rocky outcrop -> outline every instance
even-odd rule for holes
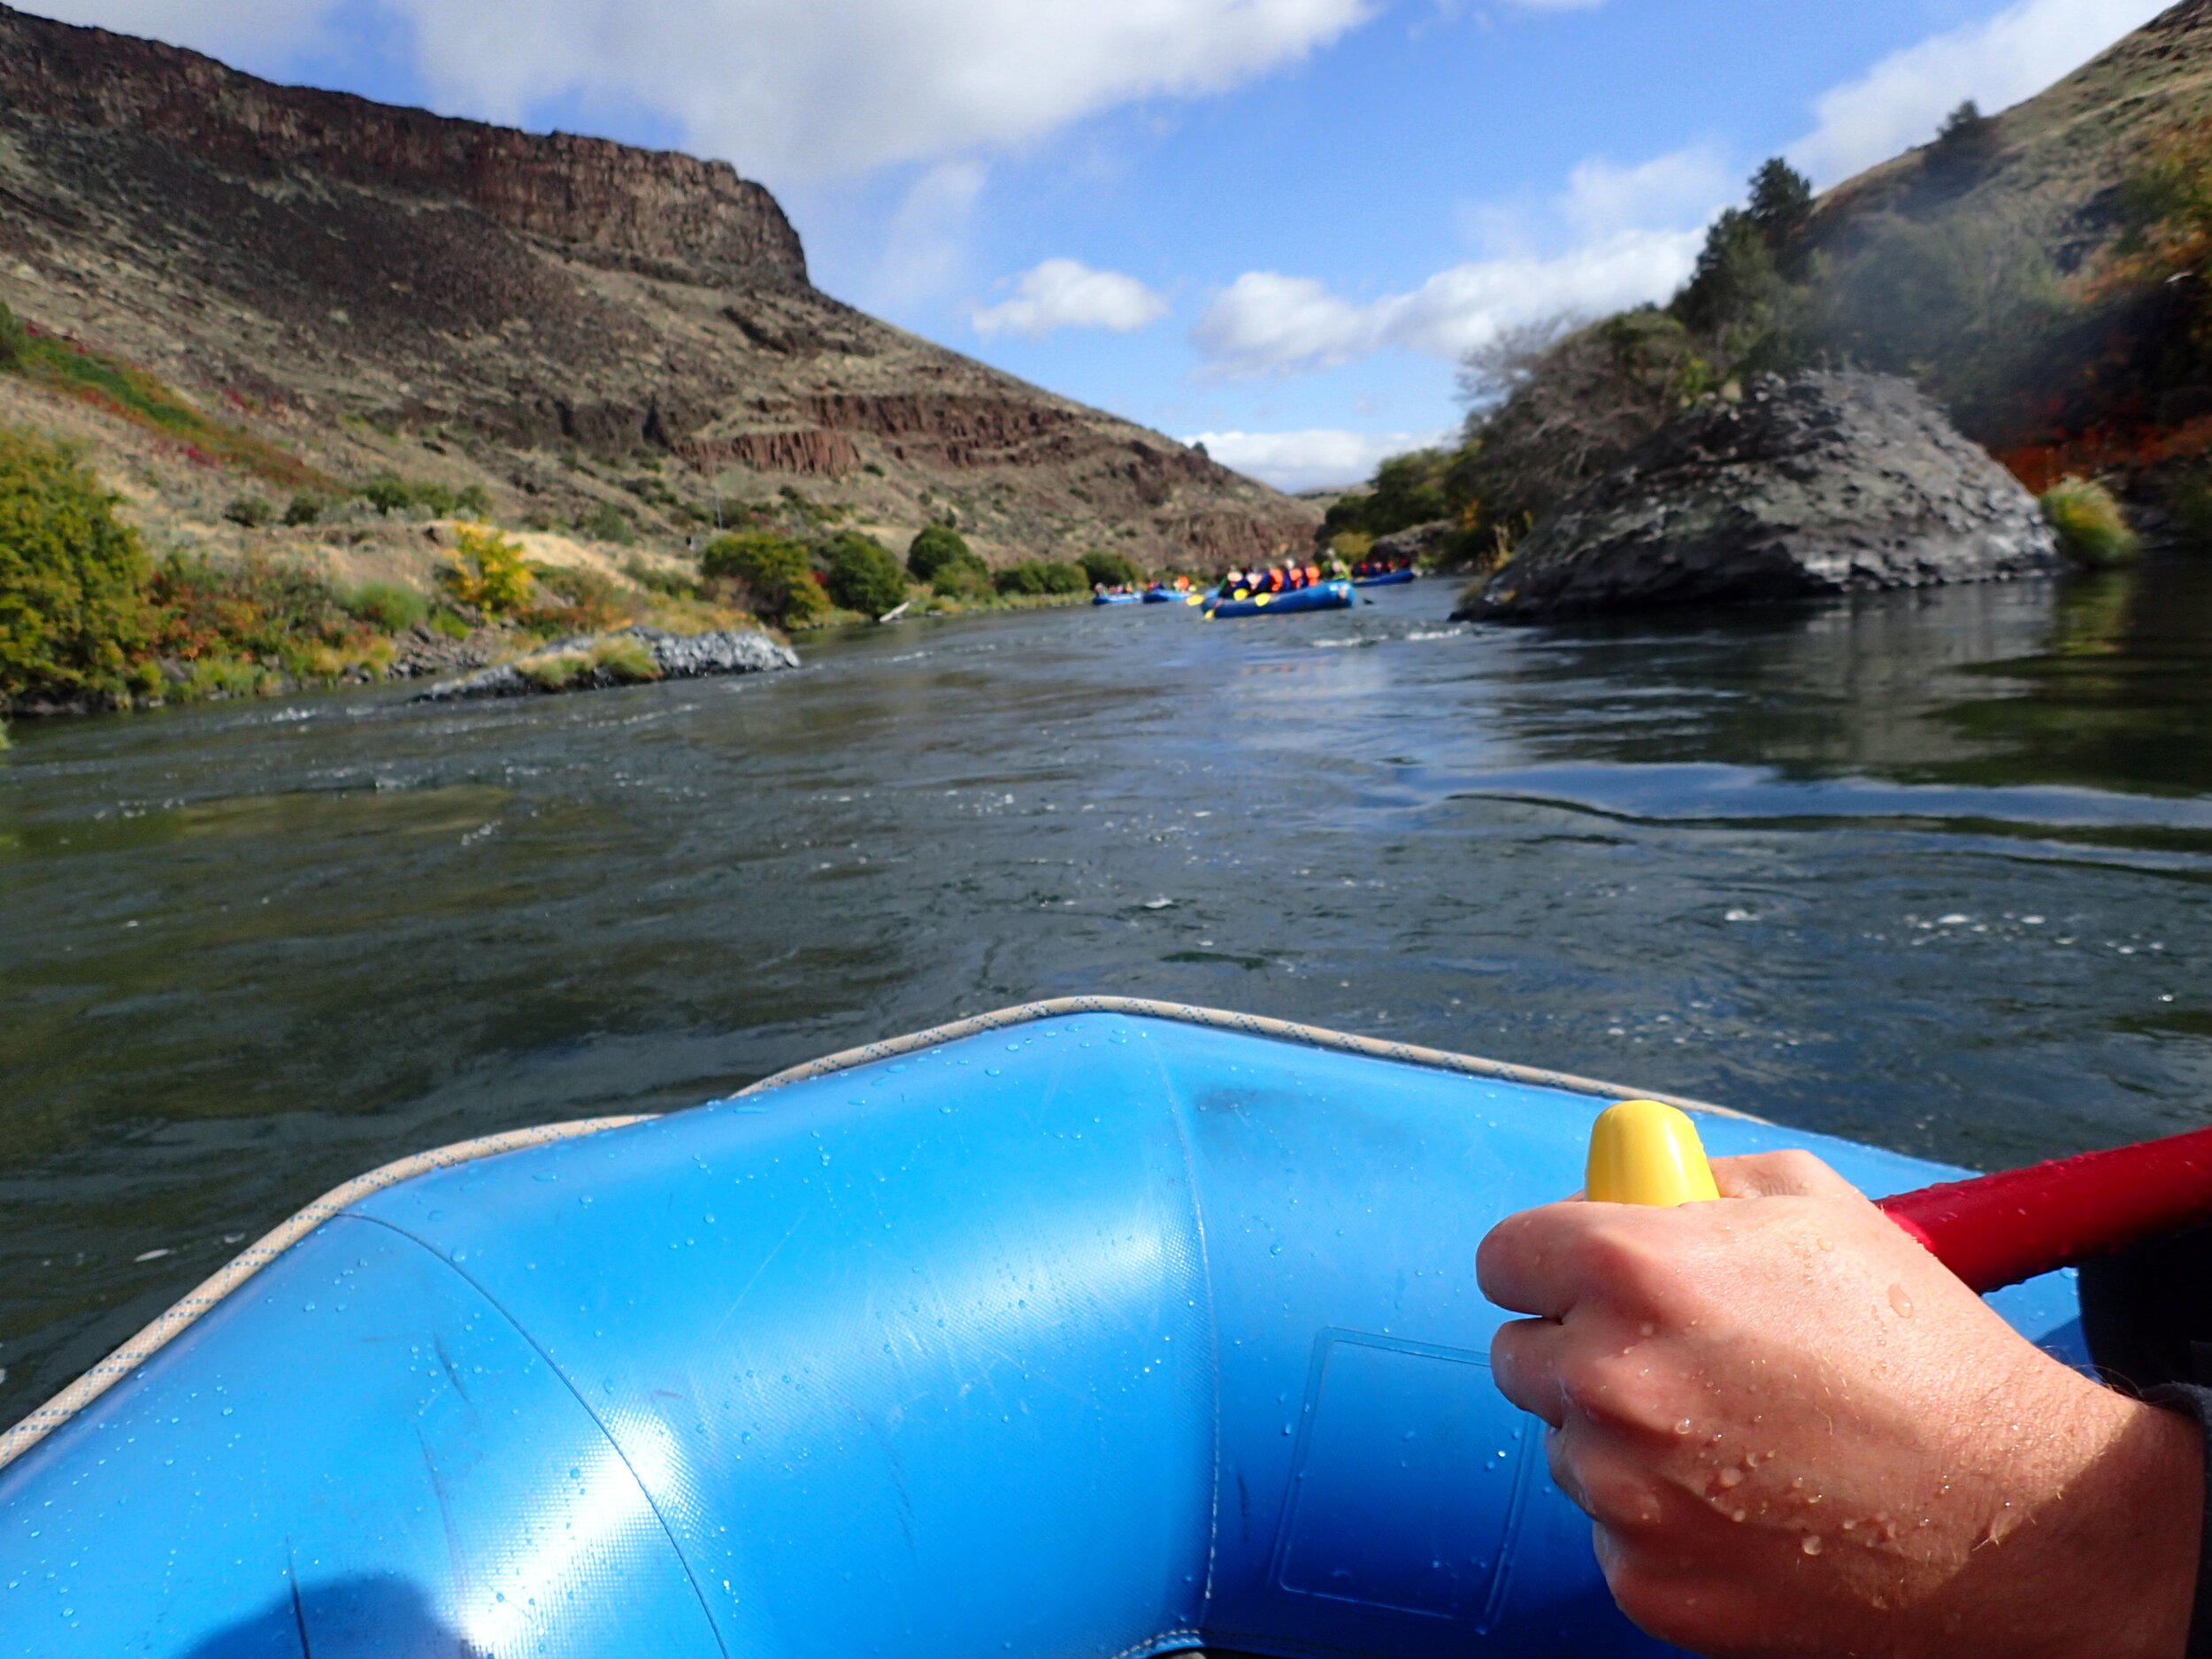
[[[1756,381],[1740,403],[1712,399],[1677,417],[1613,472],[1593,482],[1545,518],[1510,560],[1470,595],[1455,618],[1522,621],[1668,606],[1729,603],[2009,578],[2047,572],[2059,565],[2055,537],[2032,496],[1905,380],[1841,371]]]
[[[555,240],[611,262],[653,272],[684,266],[722,278],[757,276],[804,284],[807,273],[798,236],[766,188],[740,178],[731,165],[570,134],[536,135],[313,89],[278,86],[238,73],[197,53],[103,30],[65,27],[0,7],[0,101],[14,122],[42,119],[65,127],[137,135],[228,170],[272,181],[304,173],[330,180],[466,201],[504,227]]]
[[[665,548],[720,520],[726,504],[784,501],[795,516],[823,509],[895,541],[950,513],[973,545],[1001,562],[1113,545],[1148,565],[1196,563],[1221,545],[1262,558],[1305,543],[1319,514],[1165,436],[1044,391],[882,323],[812,288],[798,238],[769,193],[722,164],[583,138],[535,135],[257,81],[189,51],[34,18],[0,4],[0,296],[32,323],[151,372],[201,405],[342,482],[388,471],[483,487],[509,521],[578,524],[611,505]],[[215,488],[181,465],[162,488],[181,497]]]
[[[755,630],[730,630],[681,636],[649,627],[633,627],[605,634],[580,636],[551,643],[526,657],[427,688],[411,701],[440,702],[495,698],[605,688],[654,680],[723,676],[797,668],[800,662],[794,651]],[[632,643],[641,648],[654,672],[641,672],[630,652],[608,649]]]
[[[1443,549],[1458,531],[1453,519],[1440,519],[1406,527],[1375,539],[1367,557],[1393,562],[1402,559],[1417,560]]]

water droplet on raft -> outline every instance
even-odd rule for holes
[[[1889,1286],[1887,1294],[1890,1304],[1900,1318],[1909,1318],[1913,1317],[1913,1304],[1909,1296],[1902,1285],[1893,1283]]]
[[[992,1067],[993,1068],[986,1068],[986,1076],[997,1077],[1002,1074],[1000,1068]]]
[[[1817,1555],[1822,1552],[1823,1541],[1819,1535],[1809,1533],[1801,1540],[1801,1549],[1806,1555]]]

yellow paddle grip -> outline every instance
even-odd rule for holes
[[[1600,1115],[1593,1129],[1586,1172],[1585,1196],[1590,1201],[1669,1207],[1719,1196],[1700,1137],[1691,1118],[1678,1109],[1652,1100],[1634,1099],[1615,1103]]]

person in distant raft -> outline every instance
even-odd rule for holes
[[[1941,1263],[1825,1164],[1804,1152],[1715,1159],[1720,1199],[1666,1209],[1569,1200],[1506,1217],[1483,1240],[1477,1263],[1483,1293],[1501,1307],[1532,1317],[1502,1325],[1491,1350],[1496,1382],[1510,1401],[1546,1421],[1549,1468],[1563,1491],[1592,1517],[1596,1553],[1619,1607],[1650,1634],[1716,1659],[1879,1655],[1884,1659],[2181,1659],[2212,1654],[2212,1572],[2199,1565],[2206,1505],[2204,1414],[2212,1392],[2176,1385],[2140,1401],[2101,1386],[2029,1344]]]

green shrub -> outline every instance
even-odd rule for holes
[[[266,499],[257,495],[250,495],[234,498],[224,510],[225,519],[247,528],[262,527],[271,523],[275,517],[275,510]]]
[[[767,619],[786,627],[807,626],[818,618],[828,608],[827,597],[815,577],[804,546],[794,540],[769,531],[750,531],[716,538],[701,555],[701,572],[707,580],[733,581],[744,589],[750,608]]]
[[[1002,595],[1035,596],[1079,595],[1088,591],[1093,582],[1085,567],[1077,564],[1040,560],[1024,561],[995,572],[994,584]]]
[[[282,522],[288,526],[302,526],[316,525],[319,520],[327,504],[319,496],[303,493],[294,495],[282,515]]]
[[[22,367],[27,360],[30,348],[29,334],[22,322],[4,302],[0,302],[0,371],[14,371]]]
[[[823,549],[829,565],[825,584],[833,600],[842,607],[878,617],[903,603],[908,596],[905,577],[894,556],[873,538],[854,532],[844,532],[831,539]]]
[[[1094,549],[1080,556],[1079,562],[1090,584],[1111,587],[1137,584],[1144,579],[1142,570],[1125,556],[1115,551]]]
[[[581,652],[565,651],[523,658],[515,664],[518,672],[543,690],[562,690],[573,686],[592,671],[591,657]]]
[[[633,634],[621,634],[597,641],[590,653],[594,665],[619,681],[628,683],[647,681],[659,679],[663,672],[647,644]]]
[[[404,511],[414,504],[413,488],[395,475],[386,474],[373,479],[357,489],[357,495],[380,513],[387,514]]]
[[[188,559],[173,553],[152,574],[145,586],[152,654],[193,671],[176,695],[188,698],[275,688],[285,673],[302,680],[333,680],[354,667],[379,671],[390,654],[380,633],[352,610],[340,592],[314,571],[259,558],[219,564],[203,556]]]
[[[941,596],[966,599],[989,596],[994,591],[993,574],[980,557],[970,551],[940,564],[930,580],[931,591]]]
[[[2092,569],[2129,562],[2139,552],[2139,538],[2127,524],[2116,500],[2101,482],[2078,477],[2068,477],[2053,485],[2039,498],[2047,517],[2057,532],[2062,549],[2078,563]]]
[[[636,527],[629,515],[612,502],[600,502],[577,520],[579,533],[593,539],[625,546],[634,545],[637,540]]]
[[[488,493],[481,485],[472,484],[457,490],[437,481],[405,480],[388,472],[373,479],[354,492],[383,515],[419,509],[436,518],[466,517],[481,519],[488,517],[493,507]]]
[[[131,666],[146,642],[146,619],[140,593],[149,565],[135,533],[113,517],[117,502],[73,450],[26,431],[0,427],[0,704],[37,695],[122,702],[129,693]]]
[[[467,639],[472,630],[466,620],[449,609],[441,606],[434,611],[429,619],[429,626],[433,632],[443,637],[457,641]]]
[[[396,634],[422,623],[430,612],[429,600],[411,588],[392,583],[369,582],[355,589],[343,602],[349,613],[388,633]]]
[[[940,570],[952,561],[976,558],[964,538],[949,526],[934,522],[924,527],[910,542],[905,566],[914,576],[926,582],[933,582]]]
[[[699,588],[698,581],[687,573],[650,565],[636,555],[632,555],[623,565],[622,572],[627,579],[650,592],[678,598],[696,598]]]

